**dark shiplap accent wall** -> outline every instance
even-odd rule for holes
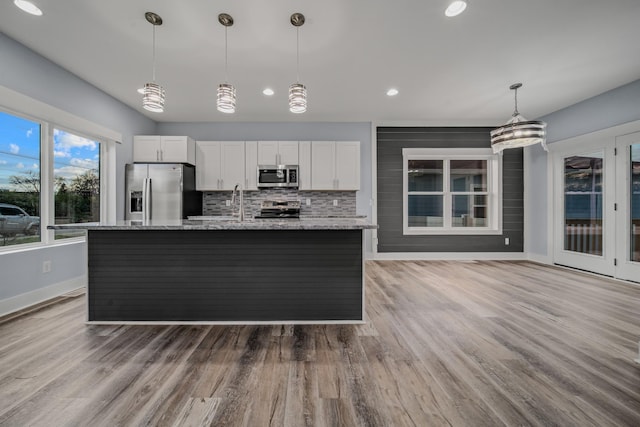
[[[377,190],[378,212],[378,252],[523,252],[523,149],[513,149],[505,150],[503,156],[503,235],[403,235],[402,209],[403,185],[402,148],[490,148],[490,128],[476,127],[377,127]],[[510,244],[505,246],[505,237],[510,238]]]

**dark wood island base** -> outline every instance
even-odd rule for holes
[[[226,323],[236,324],[259,323],[362,323],[364,319],[364,298],[363,229],[290,229],[202,230],[122,229],[88,228],[88,322],[93,323]]]

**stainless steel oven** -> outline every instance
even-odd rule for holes
[[[257,170],[258,184],[258,188],[285,187],[298,188],[298,165],[259,165]]]

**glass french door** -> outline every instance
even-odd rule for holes
[[[616,223],[618,227],[617,240],[617,263],[616,276],[623,279],[640,282],[640,131],[627,135],[616,137],[616,166],[618,171],[616,187],[617,197]]]
[[[640,282],[640,131],[602,141],[585,139],[560,150],[554,153],[554,263],[632,281]]]
[[[615,227],[615,219],[613,203],[615,196],[615,168],[613,164],[614,150],[603,147],[595,147],[587,151],[569,152],[563,153],[556,158],[556,181],[554,186],[556,199],[555,234],[555,249],[554,259],[555,263],[611,276],[615,275],[615,249],[613,245],[615,238],[611,230]]]

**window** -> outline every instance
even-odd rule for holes
[[[0,110],[0,251],[17,249],[25,245],[49,244],[61,239],[84,236],[84,231],[47,231],[47,225],[53,224],[107,221],[115,219],[115,161],[115,142],[111,140],[99,140],[61,127],[56,124]],[[94,128],[81,119],[69,119],[69,115],[50,110],[49,115],[59,115],[63,122],[74,122],[87,132]],[[101,129],[96,125],[96,132]]]
[[[76,134],[55,128],[53,132],[54,150],[54,212],[55,224],[60,224],[94,222],[100,222],[100,142],[80,136]],[[84,235],[83,230],[55,230],[55,239],[80,236]]]
[[[501,230],[501,157],[492,153],[490,149],[414,149],[404,148],[403,153],[403,172],[404,176],[403,197],[403,234],[499,234]]]
[[[41,124],[37,122],[0,111],[0,246],[6,246],[37,242],[41,240],[40,220],[41,212],[41,159],[40,147],[41,135]]]

